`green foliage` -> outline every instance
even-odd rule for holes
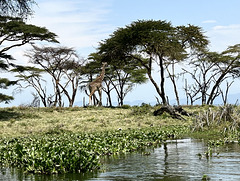
[[[7,65],[9,64],[7,64],[2,60],[1,59],[6,58],[8,58],[3,55],[0,55],[0,68],[2,70],[7,70],[9,66]]]
[[[205,175],[203,175],[201,180],[204,181],[211,180],[209,176],[204,174]]]
[[[88,151],[84,144],[87,144],[77,140],[81,140],[81,135],[79,136],[69,134],[59,135],[53,134],[55,135],[46,135],[39,137],[23,138],[19,138],[7,140],[1,140],[1,154],[0,159],[2,164],[6,164],[6,166],[10,166],[22,168],[29,172],[40,173],[53,173],[76,172],[82,172],[91,170],[98,167],[98,156]]]
[[[12,58],[11,56],[4,53],[0,53],[0,71],[7,71],[9,67],[8,63],[5,63],[7,62],[3,59],[7,59],[11,60]],[[17,81],[11,81],[6,78],[1,78],[0,76],[0,89],[7,89],[8,87],[17,83]],[[0,93],[0,103],[4,101],[6,102],[4,103],[9,103],[12,99],[13,101],[13,97],[11,96]]]
[[[144,103],[140,106],[136,106],[132,107],[132,111],[131,114],[134,115],[145,115],[152,114],[152,109],[153,109],[151,105],[147,104],[144,104]]]
[[[132,107],[129,105],[123,104],[125,105],[119,106],[119,108],[126,109],[130,109]]]
[[[16,84],[16,81],[11,81],[5,78],[0,78],[0,89],[6,89],[10,86]],[[10,96],[0,93],[0,102],[6,101],[5,102],[7,103],[12,100],[14,99],[12,98],[14,97]]]
[[[13,58],[12,56],[6,53],[6,52],[15,47],[18,47],[24,45],[28,43],[32,43],[35,41],[39,41],[58,42],[56,39],[56,34],[53,33],[48,30],[44,27],[39,27],[34,25],[28,24],[27,24],[20,18],[11,17],[7,16],[0,16],[0,28],[1,26],[0,33],[0,70],[4,70],[8,71],[9,66],[17,66],[12,63],[6,63],[5,60],[12,60]],[[0,88],[5,88],[17,82],[12,81],[9,81],[0,77]],[[5,95],[0,93],[0,102],[4,101],[8,102],[14,98],[11,96]],[[29,9],[29,1],[21,1],[22,4],[26,3],[26,4],[25,8]],[[11,2],[7,5],[15,4]],[[1,3],[0,6],[3,6],[4,3]],[[32,0],[31,3],[33,2]]]
[[[11,81],[5,78],[0,78],[0,87],[1,89],[5,89],[9,86],[16,84],[16,81]]]
[[[208,42],[201,28],[193,25],[174,27],[170,22],[158,20],[139,20],[132,23],[124,28],[120,28],[114,32],[111,36],[100,44],[99,51],[104,57],[106,59],[111,61],[109,62],[115,61],[124,62],[124,66],[130,64],[134,60],[138,62],[148,75],[149,78],[162,100],[163,104],[167,103],[164,87],[164,82],[165,77],[164,73],[167,65],[172,64],[175,60],[180,61],[185,60],[188,55],[187,53],[187,49],[191,49],[191,52],[196,51],[202,50],[207,46]],[[159,65],[160,77],[160,88],[157,83],[152,76],[153,64],[154,60]],[[144,59],[141,57],[144,53]]]
[[[99,156],[109,155],[130,152],[150,146],[156,146],[168,138],[175,138],[187,130],[183,127],[170,127],[166,128],[151,128],[121,131],[123,130],[101,132],[97,133],[79,133],[75,134],[71,133],[56,133],[50,134],[50,133],[38,136],[13,138],[9,139],[5,138],[0,139],[0,162],[2,166],[7,166],[23,168],[25,171],[36,173],[45,173],[49,174],[51,173],[82,172],[91,171],[99,168],[100,164],[99,160]]]
[[[8,102],[14,99],[12,96],[10,96],[0,93],[0,102],[4,102],[5,100],[5,103],[10,103]]]
[[[22,45],[36,40],[43,41],[43,40],[51,42],[58,42],[56,39],[56,34],[53,33],[48,30],[44,27],[40,27],[23,22],[21,18],[16,18],[5,16],[0,16],[1,36],[0,38],[3,40],[0,44],[7,42],[14,42],[16,43],[0,50],[1,53],[6,51],[13,47],[20,46]],[[16,42],[19,41],[21,42]]]

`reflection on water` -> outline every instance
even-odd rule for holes
[[[133,154],[125,156],[125,159],[120,159],[112,160],[106,164],[106,172],[100,174],[95,178],[89,180],[174,180],[201,180],[204,174],[211,178],[211,180],[240,180],[240,146],[237,144],[230,144],[221,148],[221,150],[215,150],[221,152],[218,156],[215,154],[210,158],[203,157],[200,159],[198,155],[199,153],[203,155],[207,150],[206,144],[202,141],[189,139],[182,139],[184,140],[171,141],[154,150],[148,157],[141,154]]]
[[[53,175],[49,175],[27,174],[23,172],[16,169],[1,169],[0,167],[0,181],[77,181],[88,180],[88,179],[96,177],[96,173],[82,174],[68,174],[56,175],[58,174]]]
[[[59,180],[57,181],[70,180],[124,180],[169,180],[173,181],[197,180],[201,180],[202,176],[206,175],[212,179],[210,180],[240,180],[240,148],[239,144],[230,144],[219,149],[219,155],[214,154],[214,156],[208,159],[204,156],[200,159],[198,155],[199,153],[203,155],[207,150],[206,144],[202,141],[190,139],[182,139],[184,140],[170,141],[160,147],[153,150],[148,150],[151,155],[146,155],[139,153],[129,154],[115,158],[105,158],[103,167],[105,171],[102,173],[94,173],[82,175],[80,174],[52,175],[54,176],[25,175],[21,172],[14,170],[0,170],[0,181],[13,180],[28,181]]]

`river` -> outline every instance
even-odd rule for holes
[[[69,181],[92,180],[90,181],[99,180],[109,181],[116,180],[120,181],[145,180],[161,180],[172,181],[201,180],[204,175],[212,180],[235,181],[240,179],[240,145],[237,143],[233,143],[222,146],[213,150],[213,154],[211,157],[207,158],[205,154],[208,150],[206,143],[202,140],[190,139],[181,139],[177,140],[167,141],[167,143],[158,148],[146,150],[140,153],[134,153],[123,155],[116,157],[110,157],[103,160],[104,164],[102,165],[101,172],[85,174],[75,174],[53,175],[49,176],[43,175],[28,175],[16,169],[0,169],[0,181]]]

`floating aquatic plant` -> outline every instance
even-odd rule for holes
[[[124,130],[109,131],[94,133],[74,133],[68,132],[50,133],[37,136],[13,138],[9,139],[5,138],[0,139],[0,165],[8,167],[17,167],[22,168],[28,172],[50,174],[50,173],[85,172],[94,170],[99,168],[100,164],[99,159],[100,156],[108,155],[131,152],[151,146],[157,146],[164,140],[169,139],[169,135],[172,135],[175,139],[182,132],[186,131],[186,129],[181,127],[171,127],[169,128],[151,128],[128,130],[122,131]]]

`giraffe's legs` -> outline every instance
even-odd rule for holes
[[[101,106],[102,106],[102,88],[100,87],[96,90],[98,90],[99,96],[99,101],[98,105]]]
[[[89,106],[93,105],[92,104],[91,96],[89,96]]]
[[[89,106],[93,105],[92,104],[92,97],[94,93],[94,92],[98,89],[94,87],[94,89],[93,87],[89,96]]]

